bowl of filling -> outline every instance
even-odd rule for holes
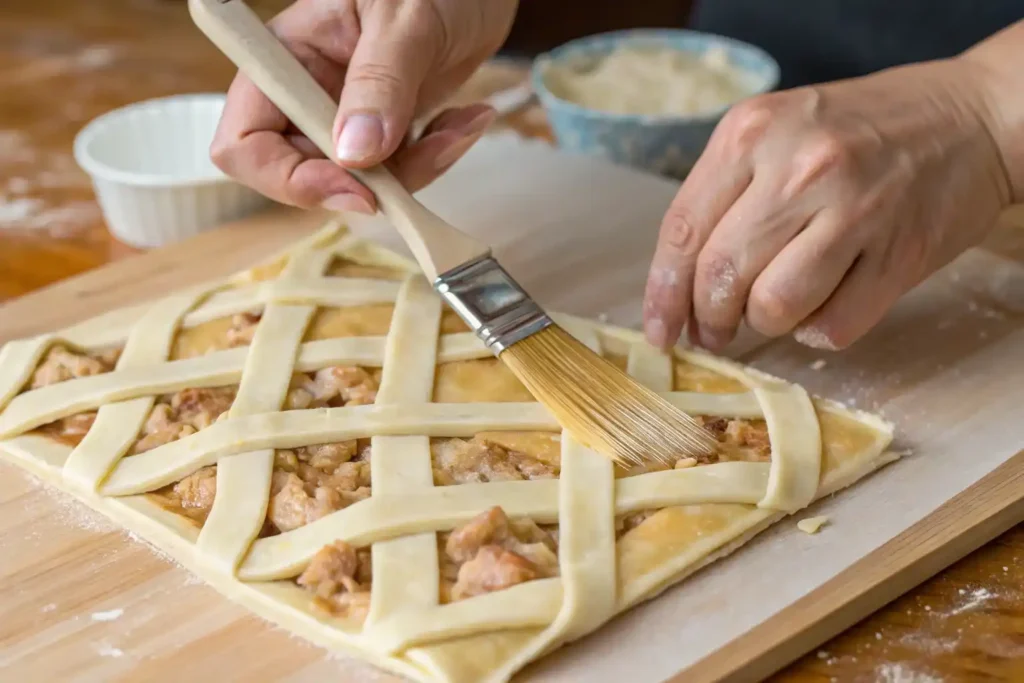
[[[532,85],[544,109],[558,145],[568,151],[602,156],[612,161],[680,179],[687,174],[703,150],[715,126],[730,107],[743,99],[772,90],[779,84],[779,65],[769,54],[755,46],[725,37],[682,29],[641,29],[603,33],[574,40],[536,58],[532,70]]]

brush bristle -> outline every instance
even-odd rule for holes
[[[500,357],[531,393],[553,413],[560,424],[585,446],[624,463],[641,464],[653,460],[670,465],[682,458],[707,456],[715,451],[717,443],[713,436],[692,418],[597,354],[556,325],[551,326],[514,344],[501,353]]]

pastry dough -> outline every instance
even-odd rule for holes
[[[741,445],[714,463],[682,459],[675,470],[624,472],[562,433],[553,418],[518,385],[473,334],[462,330],[411,262],[352,237],[340,224],[331,224],[274,259],[237,276],[93,319],[52,334],[10,342],[0,349],[0,454],[118,521],[254,612],[326,648],[351,652],[414,680],[450,683],[507,680],[525,664],[582,635],[738,547],[774,522],[890,462],[891,426],[877,417],[810,396],[798,386],[696,350],[679,350],[674,357],[652,350],[637,333],[562,315],[554,316],[569,332],[678,405]],[[460,597],[444,596],[452,551],[439,550],[438,534],[460,533],[495,507],[543,542],[489,547],[527,568],[526,578]],[[324,510],[291,526],[282,521],[282,487],[303,485],[280,464],[298,452],[308,473],[312,447],[348,443],[348,472],[369,474],[370,490],[350,486]],[[364,612],[326,609],[304,574],[329,547],[361,550],[373,579],[345,579],[370,585],[369,594],[331,584],[327,593],[365,600]],[[375,399],[286,410],[297,374],[338,367],[380,379]],[[185,428],[155,447],[142,449],[139,435],[156,433],[161,418],[188,410],[186,393],[217,388],[234,401],[215,421]],[[121,348],[115,368],[33,388],[33,377],[55,345],[91,354]],[[437,463],[454,437],[465,450],[484,442],[477,471],[450,470],[456,485],[438,485]],[[204,341],[204,331],[229,331],[231,316],[260,316],[247,346],[219,348]],[[216,491],[203,521],[167,503],[166,487],[186,484],[199,496]],[[93,425],[74,446],[54,437],[53,425],[83,414]],[[742,434],[766,429],[770,459],[748,456]],[[509,464],[540,468],[503,479],[485,468]],[[550,558],[557,534],[557,566],[526,559],[533,552]],[[479,554],[459,565],[459,583],[471,562],[483,561]],[[367,458],[351,455],[368,442]]]

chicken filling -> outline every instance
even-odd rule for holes
[[[557,526],[544,528],[528,518],[509,519],[502,508],[495,506],[450,532],[437,534],[441,561],[441,602],[450,602],[504,589],[531,580],[556,576],[559,572],[557,550]]]
[[[557,478],[560,470],[557,453],[548,459],[539,459],[525,452],[515,450],[490,440],[484,436],[478,435],[469,440],[456,438],[431,440],[431,450],[434,484],[440,486],[498,481]]]
[[[370,547],[356,548],[341,540],[325,546],[314,556],[305,570],[296,580],[297,584],[313,594],[313,603],[315,607],[333,616],[345,617],[363,621],[369,609],[372,568]]]
[[[344,442],[323,444],[276,452],[270,499],[264,535],[271,535],[296,529],[371,496],[370,467],[370,440],[353,440]]]
[[[446,603],[504,589],[530,580],[557,576],[559,572],[557,550],[557,526],[543,527],[528,519],[509,519],[500,507],[493,507],[453,531],[437,534],[440,560],[440,602]],[[319,550],[295,583],[314,594],[314,605],[332,615],[364,620],[368,609],[372,579],[371,553],[369,548],[356,548],[342,541],[337,541]]]
[[[25,389],[27,391],[78,378],[103,374],[113,370],[121,353],[120,348],[97,353],[88,353],[71,349],[63,345],[55,344],[48,351],[32,375]],[[39,430],[49,436],[73,446],[78,444],[91,427],[96,417],[96,411],[89,411],[65,417],[42,426]]]
[[[130,451],[130,455],[137,455],[193,434],[211,425],[230,409],[236,395],[236,386],[195,389],[191,388],[159,397],[142,428],[142,432]]]
[[[712,433],[720,444],[714,462],[740,461],[755,462],[771,462],[771,449],[767,426],[764,420],[747,420],[696,416],[695,419],[706,429]],[[655,509],[648,509],[616,516],[616,535],[620,537],[639,525],[658,511]],[[625,470],[617,467],[616,476],[629,476],[668,469],[667,465],[654,462]],[[699,463],[691,458],[682,458],[674,463],[674,468],[679,469],[695,466]]]

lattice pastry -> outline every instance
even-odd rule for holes
[[[417,681],[504,681],[529,662],[588,632],[736,548],[781,518],[890,462],[891,427],[880,419],[809,395],[797,386],[707,354],[684,350],[671,357],[646,347],[639,334],[561,315],[557,320],[572,334],[699,419],[722,443],[715,462],[678,461],[675,467],[625,471],[561,433],[558,424],[441,302],[411,262],[352,237],[339,225],[330,225],[277,258],[238,276],[98,317],[56,333],[10,342],[0,350],[0,453],[126,526],[250,610],[324,647],[352,652]]]

